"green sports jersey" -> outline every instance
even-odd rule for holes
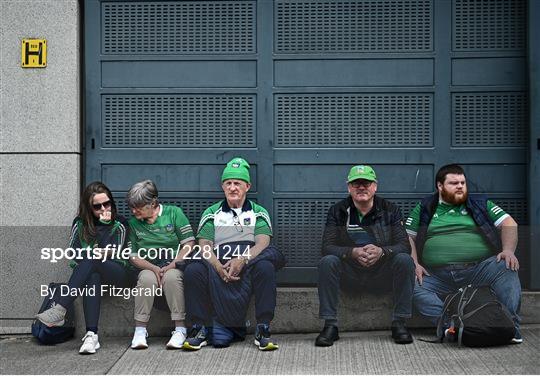
[[[214,204],[205,210],[200,221],[197,238],[210,240],[217,246],[226,243],[244,241],[255,241],[255,236],[262,234],[272,236],[272,231],[270,218],[268,212],[261,206],[247,199],[242,208],[234,209],[229,207],[226,200],[223,200]]]
[[[428,266],[440,266],[455,263],[464,263],[480,261],[492,255],[492,251],[480,232],[472,217],[464,205],[455,205],[439,202],[434,215],[428,227],[426,239],[422,254],[422,263]],[[488,200],[487,205],[488,214],[495,226],[499,226],[509,215],[493,202]],[[411,213],[405,224],[407,232],[415,237],[419,226],[421,206],[419,203]]]
[[[159,264],[161,261],[174,258],[183,244],[194,239],[194,235],[190,224],[182,209],[176,206],[168,205],[160,205],[160,211],[156,220],[152,225],[143,220],[139,220],[133,217],[129,220],[130,232],[130,240],[131,254],[140,256],[155,264]],[[154,257],[157,253],[153,250],[162,250],[160,257]],[[164,250],[166,250],[173,250],[170,252]]]

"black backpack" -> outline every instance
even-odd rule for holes
[[[64,342],[73,337],[75,330],[73,305],[67,308],[64,325],[59,327],[48,327],[37,319],[33,321],[31,328],[32,334],[41,344],[50,345]],[[48,294],[45,298],[39,311],[41,313],[51,307],[55,297],[59,295],[60,293],[61,286],[66,284],[58,283],[50,283],[49,286]],[[55,288],[54,296],[49,295],[52,288]]]
[[[511,316],[506,307],[500,303],[489,286],[474,287],[470,285],[460,289],[457,293],[447,296],[444,304],[443,311],[438,323],[437,336],[441,341],[445,338],[444,328],[446,323],[450,323],[449,332],[453,333],[459,345],[471,347],[483,347],[509,344],[515,333],[515,327]]]

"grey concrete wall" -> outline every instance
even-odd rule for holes
[[[28,331],[30,322],[40,304],[39,285],[67,279],[69,272],[66,262],[54,264],[39,259],[41,247],[65,246],[69,235],[69,226],[76,212],[79,197],[81,149],[80,142],[80,35],[79,4],[77,0],[2,0],[0,4],[0,168],[2,207],[0,215],[0,333]],[[47,39],[47,68],[23,69],[21,65],[21,41],[25,38]]]
[[[320,331],[324,322],[318,318],[319,303],[317,289],[313,287],[301,288],[280,287],[277,293],[277,305],[274,319],[272,323],[272,331],[276,333],[314,333]],[[376,295],[367,293],[361,294],[349,294],[341,293],[340,304],[338,311],[340,331],[349,331],[389,329],[391,322],[392,299],[390,294]],[[101,310],[100,335],[111,336],[130,336],[133,332],[133,323],[134,300],[127,300],[120,297],[105,297],[102,302]],[[523,325],[534,324],[540,324],[540,292],[525,291],[522,296],[521,317]],[[172,328],[172,322],[168,313],[154,309],[149,323],[148,330],[150,336],[168,336]],[[431,323],[416,315],[409,322],[410,327],[430,327]],[[247,317],[250,324],[248,330],[252,332],[256,324],[253,296]],[[78,320],[76,329],[81,336],[85,334],[85,328],[83,320]],[[82,305],[79,298],[76,304],[77,317],[82,317]]]

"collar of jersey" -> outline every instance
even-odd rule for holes
[[[241,209],[242,212],[244,212],[252,210],[252,206],[250,200],[246,199]],[[232,210],[228,204],[227,200],[225,199],[222,204],[221,209],[224,212],[231,212]]]

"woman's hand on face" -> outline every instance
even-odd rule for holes
[[[111,211],[107,210],[104,211],[104,212],[100,214],[100,221],[110,222],[112,214]]]

